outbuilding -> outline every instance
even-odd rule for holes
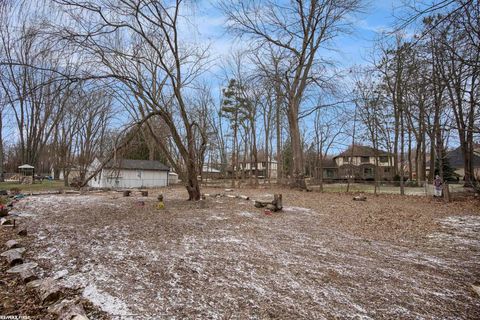
[[[145,160],[122,159],[110,160],[96,175],[96,176],[89,181],[89,186],[99,188],[141,188],[164,187],[169,184],[169,174],[170,168],[159,161]],[[101,162],[97,159],[95,159],[88,171],[93,172],[101,166]]]

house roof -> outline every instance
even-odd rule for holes
[[[28,164],[24,164],[22,165],[21,165],[17,168],[22,169],[34,169],[34,167]]]
[[[277,163],[275,157],[269,156],[267,158],[266,152],[263,150],[258,150],[257,155],[257,160],[260,164],[262,162]],[[242,163],[247,163],[251,162],[250,159],[250,155],[247,154],[247,158],[245,162],[243,159],[244,155],[240,153],[239,158],[239,162]],[[252,154],[252,163],[254,160],[254,158]],[[267,160],[268,158],[268,162]]]
[[[337,165],[333,158],[329,157],[325,158],[322,158],[322,167],[325,168],[333,168],[337,167]]]
[[[204,165],[202,169],[202,172],[207,173],[220,173],[221,171],[217,169],[213,168],[209,166]]]
[[[346,150],[334,157],[332,158],[334,159],[339,157],[348,156],[360,157],[363,156],[376,156],[374,155],[383,156],[387,156],[391,155],[391,154],[385,151],[366,146],[358,145],[354,145],[353,148],[353,153],[352,150],[352,146],[351,146]]]
[[[170,171],[170,168],[159,161],[149,160],[144,160],[122,159],[115,160],[110,160],[103,168],[110,169],[117,169],[138,170],[142,170],[163,171]]]
[[[463,153],[460,146],[457,148],[447,153],[446,157],[448,158],[450,166],[451,166],[458,169],[459,168],[464,168],[464,158]],[[475,151],[474,150],[473,161],[473,166],[476,167],[480,167],[480,151]],[[480,145],[476,144],[473,149],[477,150],[480,146]]]

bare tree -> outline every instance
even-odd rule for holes
[[[121,0],[114,2],[104,0],[90,1],[56,0],[77,23],[64,26],[61,36],[71,44],[77,46],[94,58],[99,66],[99,77],[108,77],[121,82],[125,90],[139,100],[143,108],[161,117],[168,129],[185,165],[181,168],[186,178],[185,182],[190,200],[200,200],[200,188],[198,180],[198,157],[195,140],[195,122],[192,118],[186,97],[190,84],[200,75],[207,60],[207,50],[188,41],[180,29],[182,24],[188,23],[186,2],[180,0],[174,1]]]
[[[318,84],[322,82],[319,69],[324,63],[319,56],[319,50],[327,42],[344,30],[346,15],[350,14],[359,8],[360,1],[354,0],[330,1],[332,0],[290,1],[285,7],[270,0],[254,0],[246,1],[226,0],[222,2],[221,7],[226,15],[229,23],[229,29],[236,34],[249,37],[255,41],[258,48],[267,48],[271,46],[281,50],[284,57],[281,68],[281,81],[288,104],[287,113],[293,157],[293,187],[306,188],[304,176],[304,159],[298,118],[305,92],[311,84]]]

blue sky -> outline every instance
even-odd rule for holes
[[[366,4],[363,12],[359,13],[354,16],[349,17],[353,26],[353,33],[341,36],[337,38],[334,44],[336,52],[331,52],[332,57],[343,67],[347,68],[353,65],[365,63],[365,59],[369,56],[373,42],[377,35],[377,32],[390,29],[394,22],[394,14],[398,14],[401,7],[401,1],[389,0],[373,0]],[[206,41],[211,44],[213,54],[217,56],[226,55],[232,50],[232,45],[239,44],[230,35],[225,32],[224,23],[224,18],[221,12],[215,8],[215,2],[210,0],[202,0],[197,3],[192,21],[199,33],[192,33],[193,37],[200,41]]]

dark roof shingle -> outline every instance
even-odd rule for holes
[[[332,159],[334,159],[338,157],[349,156],[359,157],[364,156],[375,156],[377,152],[378,157],[379,156],[388,156],[391,154],[387,152],[382,150],[377,150],[374,148],[366,146],[358,145],[354,145],[353,148],[353,153],[352,150],[352,146],[351,146],[346,150],[339,154]]]
[[[103,168],[110,169],[120,169],[141,170],[164,171],[170,171],[170,168],[159,161],[147,160],[120,159],[115,160],[110,160]]]
[[[457,148],[447,153],[446,157],[448,158],[450,166],[457,169],[460,168],[464,168],[464,158],[463,153],[460,147]],[[476,167],[480,167],[480,154],[475,153],[474,151],[473,160],[473,166]],[[478,146],[479,145],[475,145],[475,150]]]

